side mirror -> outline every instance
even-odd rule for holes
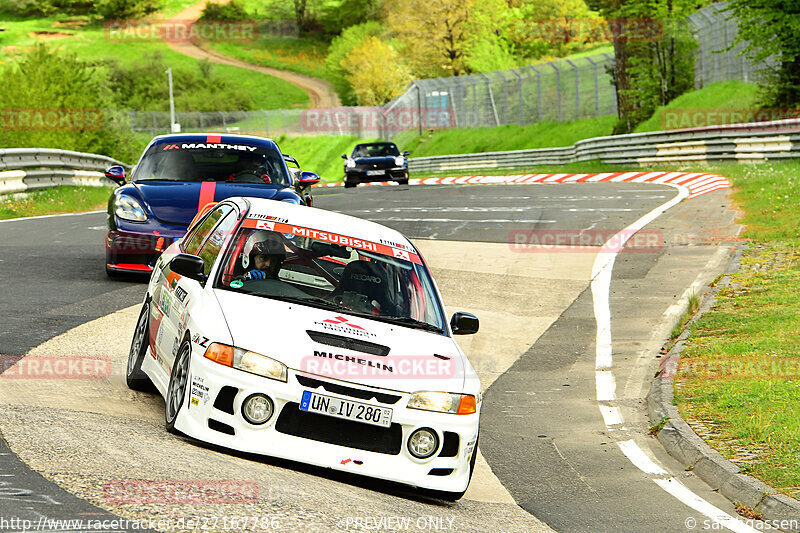
[[[477,333],[479,329],[479,320],[475,315],[463,312],[457,312],[453,314],[450,322],[451,328],[454,335],[464,335]]]
[[[126,183],[125,178],[125,172],[123,166],[115,165],[106,169],[104,174],[106,178],[110,179],[116,183],[121,186]]]
[[[301,171],[297,180],[298,186],[303,187],[314,185],[320,182],[321,179],[320,176],[313,172],[307,171]]]
[[[346,154],[342,154],[341,157],[342,159],[346,159],[348,158]]]
[[[285,154],[283,154],[283,158],[287,163],[291,163],[298,167],[299,168],[300,167],[298,161],[293,157],[289,155]]]
[[[407,157],[408,156],[411,154],[411,151],[405,151],[404,150],[403,155]]]
[[[186,254],[178,254],[170,261],[170,270],[175,273],[201,282],[205,281],[206,277],[204,274],[205,266],[203,259],[197,256]]]

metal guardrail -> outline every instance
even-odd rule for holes
[[[456,170],[500,168],[522,168],[540,165],[560,165],[582,161],[597,160],[607,164],[630,165],[653,165],[661,163],[705,163],[715,161],[759,162],[767,160],[799,158],[800,154],[800,119],[730,125],[601,137],[579,141],[572,146],[566,147],[409,158],[409,172],[450,172]]]
[[[109,166],[120,165],[130,169],[130,167],[112,158],[100,155],[55,149],[20,148],[16,149],[0,149],[0,195],[19,193],[24,191],[62,185],[106,186],[115,184],[104,177],[103,171]]]

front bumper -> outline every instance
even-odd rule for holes
[[[463,492],[469,483],[470,465],[478,430],[479,412],[471,415],[460,415],[430,412],[406,408],[410,394],[370,388],[289,370],[287,383],[279,382],[220,365],[194,353],[191,370],[192,380],[185,404],[176,422],[176,428],[197,439],[239,451],[272,456],[424,488],[452,492]],[[307,390],[381,407],[390,407],[393,411],[391,428],[385,428],[303,411],[298,408],[302,393]],[[249,424],[242,415],[242,403],[253,393],[267,394],[275,406],[272,417],[262,425]],[[440,439],[437,451],[429,459],[417,459],[408,451],[407,442],[412,432],[423,427],[434,429]]]
[[[407,168],[402,167],[386,168],[384,174],[376,175],[367,175],[367,171],[382,170],[380,169],[361,169],[357,168],[351,169],[346,169],[345,174],[345,181],[352,183],[380,182],[385,181],[395,181],[408,179],[408,173]]]
[[[149,273],[163,250],[186,233],[186,227],[159,225],[158,230],[147,224],[141,228],[132,229],[125,227],[112,229],[107,232],[105,237],[106,265],[107,270],[117,272],[130,272]]]

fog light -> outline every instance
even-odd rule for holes
[[[434,430],[427,428],[421,428],[412,433],[408,441],[408,450],[413,456],[420,459],[424,459],[433,455],[438,448],[438,437]]]
[[[242,413],[245,419],[250,423],[256,425],[260,425],[266,423],[272,416],[274,409],[273,403],[270,398],[262,394],[253,394],[244,401],[242,408]]]

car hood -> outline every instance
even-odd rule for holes
[[[224,290],[215,289],[235,346],[277,359],[295,371],[380,388],[410,393],[422,390],[464,393],[465,378],[470,380],[473,395],[478,391],[477,378],[471,366],[452,338],[439,334],[336,312]],[[385,356],[366,353],[358,349],[350,349],[327,344],[326,334],[383,346],[390,350]]]
[[[216,182],[137,181],[134,185],[152,214],[160,221],[172,224],[188,225],[197,213],[205,204],[216,201],[220,201],[233,196],[251,196],[279,200],[294,196],[290,190],[277,186],[257,184]]]
[[[367,157],[357,158],[353,161],[355,161],[356,165],[363,166],[368,166],[377,165],[378,168],[391,167],[395,167],[395,155],[390,157]]]

